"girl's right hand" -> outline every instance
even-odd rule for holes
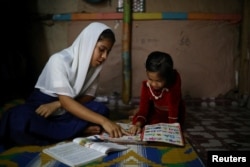
[[[110,121],[111,120],[106,120],[103,124],[102,126],[106,132],[111,136],[109,137],[115,138],[122,137],[124,135],[132,135],[124,129],[119,125],[114,122]]]

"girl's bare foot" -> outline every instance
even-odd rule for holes
[[[101,133],[101,129],[100,126],[96,126],[92,125],[94,126],[90,126],[85,129],[83,133],[85,133],[83,134],[87,136],[99,134]]]

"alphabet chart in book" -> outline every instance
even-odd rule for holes
[[[178,145],[182,146],[184,145],[183,138],[181,130],[180,125],[179,123],[157,123],[159,124],[146,125],[144,129],[143,137],[143,141],[148,141],[163,142]]]

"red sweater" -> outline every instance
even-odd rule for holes
[[[151,93],[149,88],[147,85],[147,81],[142,82],[140,99],[139,110],[135,115],[133,118],[133,124],[134,124],[138,121],[140,121],[143,125],[148,124],[161,123],[159,122],[172,123],[177,122],[180,102],[181,102],[181,79],[179,73],[176,71],[177,74],[175,83],[169,88],[168,89],[163,91],[162,97],[157,100],[155,99]],[[153,92],[157,97],[161,94],[162,90],[161,90],[156,91],[151,88]]]

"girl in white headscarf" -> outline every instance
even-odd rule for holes
[[[78,36],[71,46],[51,56],[44,68],[35,86],[35,90],[25,104],[16,107],[7,112],[3,119],[0,131],[0,135],[5,141],[21,145],[33,144],[42,145],[50,144],[59,141],[73,138],[78,136],[98,134],[103,129],[113,137],[119,137],[127,133],[119,126],[108,119],[108,109],[104,104],[93,101],[94,96],[98,85],[98,80],[100,71],[115,41],[115,37],[112,31],[109,27],[101,23],[95,22],[88,25]]]

